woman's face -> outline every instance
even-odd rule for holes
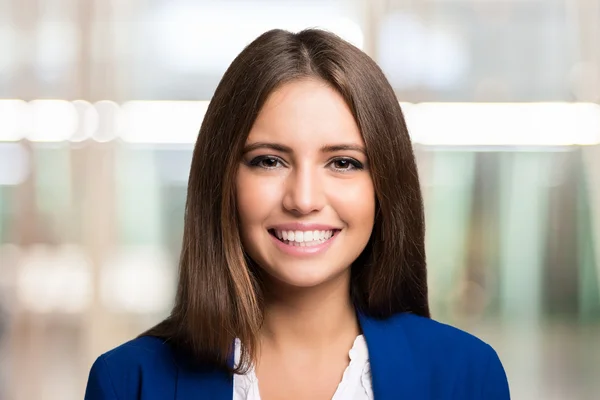
[[[302,80],[286,84],[271,94],[258,116],[248,136],[236,183],[238,212],[241,224],[240,230],[244,248],[251,258],[276,281],[296,287],[312,287],[347,276],[351,264],[360,254],[367,244],[373,228],[375,211],[375,195],[363,139],[349,108],[339,93],[322,82],[314,80]]]

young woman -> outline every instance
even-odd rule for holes
[[[258,37],[235,59],[219,83],[201,127],[191,164],[176,304],[169,317],[143,335],[99,357],[92,367],[85,396],[89,400],[185,400],[332,399],[336,400],[397,399],[509,399],[508,383],[501,363],[493,348],[471,335],[430,319],[427,295],[423,206],[413,151],[399,102],[381,70],[366,54],[331,33],[311,29],[296,34],[274,29]]]

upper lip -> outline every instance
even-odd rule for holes
[[[290,223],[284,223],[270,226],[269,229],[272,229],[282,231],[312,231],[317,230],[322,231],[339,230],[341,229],[331,225],[316,223],[311,223],[294,222]]]

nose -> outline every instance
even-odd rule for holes
[[[325,204],[325,195],[323,183],[323,177],[312,167],[307,166],[300,168],[296,168],[292,173],[287,176],[285,183],[286,187],[283,199],[283,207],[288,211],[298,215],[306,215],[322,209]]]

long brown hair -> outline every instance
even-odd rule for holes
[[[413,150],[401,108],[389,83],[376,63],[359,49],[331,33],[310,28],[296,34],[277,29],[266,32],[249,44],[234,60],[220,81],[203,120],[193,154],[185,213],[185,223],[176,301],[170,317],[143,334],[165,338],[199,364],[227,368],[234,338],[239,338],[242,344],[242,362],[237,372],[246,370],[254,354],[262,317],[262,281],[245,254],[240,238],[235,200],[235,178],[246,138],[258,114],[270,93],[285,83],[298,79],[310,78],[323,80],[342,95],[352,111],[365,143],[376,194],[376,218],[371,238],[364,251],[352,265],[350,294],[358,311],[372,318],[385,318],[397,313],[408,312],[429,317],[424,244],[424,220],[421,194]]]

